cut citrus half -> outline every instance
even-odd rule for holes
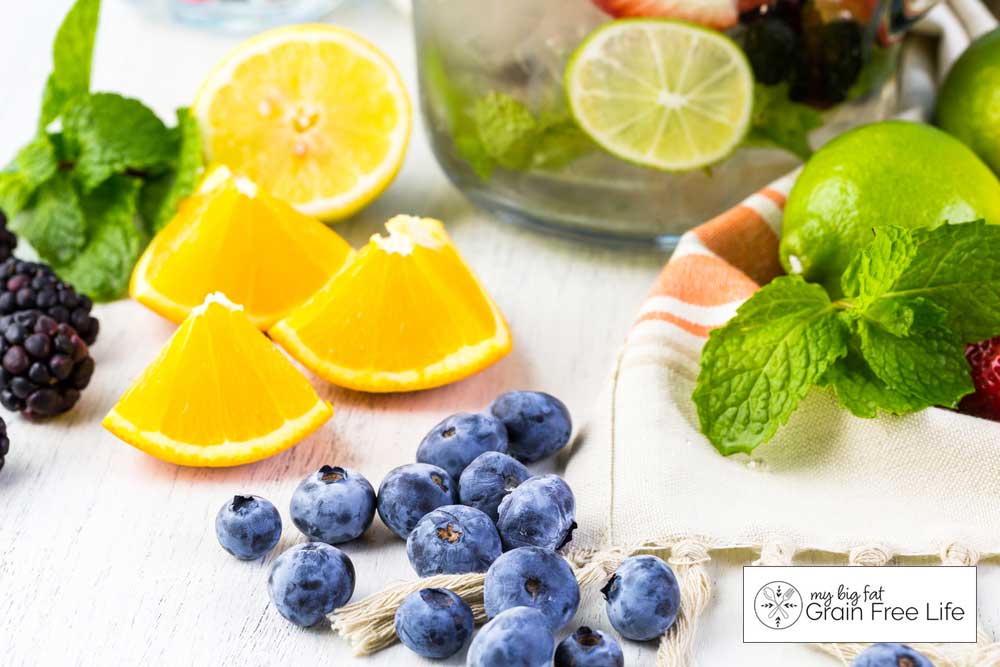
[[[460,256],[439,221],[399,215],[386,223],[389,236],[376,235],[315,297],[270,330],[269,334],[301,363],[334,384],[358,390],[374,392],[407,391],[436,387],[467,377],[502,358],[512,348],[511,335],[503,315]]]
[[[275,198],[246,179],[233,177],[227,168],[219,167],[208,175],[197,192],[182,205],[174,219],[153,239],[134,269],[130,286],[132,297],[166,318],[179,323],[212,292],[221,291],[245,308],[246,315],[258,328],[266,329],[314,294],[343,266],[353,251],[341,237],[320,222],[298,212],[286,203]]]
[[[662,19],[630,19],[610,22],[593,32],[577,49],[566,68],[565,85],[571,110],[580,127],[603,148],[622,159],[639,165],[667,171],[686,171],[706,167],[724,158],[738,146],[748,131],[752,114],[754,81],[751,67],[739,46],[723,34],[684,22]]]
[[[203,305],[195,309],[174,334],[157,357],[105,417],[102,425],[122,440],[158,458],[181,465],[220,467],[259,461],[296,444],[328,420],[333,408],[318,396],[309,382],[268,338],[256,329],[240,308],[219,294],[209,296]]]
[[[388,186],[402,164],[411,130],[411,105],[397,69],[381,51],[355,33],[328,25],[303,25],[268,31],[241,44],[216,66],[197,94],[194,106],[208,157],[214,162],[226,164],[306,214],[328,220],[343,219],[367,204]]]

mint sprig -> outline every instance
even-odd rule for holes
[[[37,134],[0,173],[0,208],[10,219],[10,225],[59,275],[96,300],[109,300],[123,295],[136,260],[150,237],[172,217],[181,199],[192,192],[202,169],[202,149],[196,123],[187,109],[177,110],[177,127],[169,128],[142,102],[113,93],[90,91],[91,65],[101,0],[77,0],[63,21],[53,45],[53,70],[46,83]]]
[[[791,100],[789,96],[789,84],[783,83],[775,85],[756,84],[754,90],[754,104],[751,119],[751,128],[745,140],[746,145],[774,147],[789,151],[805,161],[811,156],[813,152],[808,140],[809,133],[824,124],[821,112],[811,106]]]
[[[905,415],[932,406],[955,407],[960,399],[974,390],[964,350],[967,343],[987,339],[1000,333],[1000,227],[980,221],[916,229],[878,228],[871,244],[853,260],[841,278],[844,298],[832,302],[825,289],[798,276],[779,277],[753,295],[725,326],[712,332],[702,352],[698,384],[693,395],[703,432],[722,454],[749,452],[774,436],[812,386],[830,387],[843,406],[857,416],[871,418],[882,412]]]

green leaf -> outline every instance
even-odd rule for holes
[[[66,104],[73,98],[87,94],[90,88],[93,51],[101,5],[100,0],[77,0],[64,19],[57,33],[53,46],[53,71],[47,82],[43,99],[43,107],[40,125],[43,129],[61,114]]]
[[[0,172],[0,210],[9,218],[13,218],[21,212],[28,204],[36,189],[31,185],[23,174],[17,171],[5,170]]]
[[[947,311],[924,297],[901,297],[893,299],[880,299],[864,310],[862,316],[867,320],[893,335],[902,337],[918,334],[941,325],[947,319]]]
[[[71,178],[66,172],[59,172],[51,179],[40,186],[35,194],[33,207],[20,212],[10,223],[11,229],[24,238],[38,253],[44,261],[56,265],[69,261],[86,244],[87,226],[85,216]]]
[[[857,417],[866,418],[874,418],[881,411],[897,415],[912,413],[929,407],[934,404],[910,398],[891,389],[875,375],[858,350],[851,349],[848,355],[834,363],[827,371],[821,383],[833,389],[841,404]]]
[[[702,431],[722,454],[749,452],[773,436],[781,424],[785,423],[800,401],[833,363],[847,353],[848,330],[822,287],[805,282],[800,276],[787,276],[776,279],[753,295],[724,327],[713,331],[702,353],[701,368],[693,398],[696,404]]]
[[[857,323],[863,356],[873,373],[892,391],[911,400],[928,405],[955,407],[961,397],[973,391],[974,387],[965,355],[965,344],[946,328],[937,327],[909,337],[896,336],[864,319]]]
[[[111,93],[98,93],[89,97],[67,110],[64,119],[64,131],[67,141],[77,148],[79,156],[73,173],[86,191],[92,190],[114,174],[122,174],[128,171],[161,173],[171,166],[176,153],[176,142],[160,119],[140,101]]]
[[[841,285],[843,293],[850,297],[860,297],[865,305],[890,290],[910,264],[916,252],[917,244],[910,230],[896,227],[889,227],[874,231],[873,239],[865,249],[851,261],[841,278]]]
[[[522,103],[510,96],[497,92],[490,92],[475,103],[474,116],[479,138],[487,154],[503,167],[514,170],[526,169],[530,164],[533,150],[533,141],[537,135],[538,125],[533,115]]]
[[[751,145],[774,146],[791,152],[805,161],[813,154],[808,141],[809,133],[823,124],[822,114],[813,107],[793,101],[789,97],[789,88],[787,83],[775,85],[756,84],[754,92],[754,104],[751,127],[746,142]]]
[[[559,169],[573,162],[595,148],[592,141],[565,111],[540,114],[538,122],[539,130],[537,138],[533,142],[531,167],[539,169]]]
[[[931,228],[920,228],[909,231],[914,244],[912,255],[902,271],[894,269],[898,276],[887,289],[876,295],[878,299],[923,299],[946,311],[944,325],[951,330],[956,341],[964,343],[978,342],[1000,334],[1000,226],[990,225],[981,220],[962,224],[946,224]]]
[[[165,174],[148,180],[142,190],[140,196],[140,209],[151,233],[156,233],[161,229],[173,218],[181,201],[193,192],[201,175],[203,166],[203,152],[198,123],[188,108],[177,109],[177,126],[171,130],[174,145],[178,146],[176,168]]]
[[[95,300],[109,300],[122,296],[127,290],[132,270],[146,242],[136,225],[140,180],[129,176],[116,175],[82,198],[82,205],[88,224],[88,241],[81,251],[69,261],[56,267],[58,275]]]
[[[54,146],[47,135],[40,135],[21,149],[15,158],[15,163],[18,171],[32,188],[36,188],[51,178],[56,172],[58,168],[58,163]]]

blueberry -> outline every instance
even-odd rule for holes
[[[423,657],[434,659],[448,658],[460,650],[472,634],[474,627],[473,613],[468,604],[452,591],[441,588],[428,588],[409,594],[402,602],[395,615],[395,631],[401,642],[412,651]]]
[[[377,511],[384,524],[401,538],[405,539],[424,515],[440,506],[456,504],[458,500],[456,485],[450,475],[444,470],[436,466],[421,463],[400,466],[389,472],[383,480],[378,491],[377,504]]]
[[[358,538],[370,525],[375,513],[376,498],[374,490],[366,478],[353,470],[325,465],[303,480],[293,493],[290,506],[290,512],[294,525],[310,539],[331,544],[338,544]]]
[[[462,473],[459,482],[459,492],[461,503],[479,509],[488,515],[495,523],[498,519],[498,507],[502,500],[513,490],[530,477],[530,473],[526,467],[514,458],[498,452],[485,452],[471,462]]]
[[[554,667],[624,667],[624,659],[623,652],[617,640],[600,630],[593,630],[587,626],[583,626],[571,635],[566,637],[557,647],[555,654]]]
[[[412,567],[419,576],[424,577],[440,574],[459,574],[473,572],[485,572],[502,551],[500,539],[495,526],[489,517],[477,509],[460,505],[447,505],[432,511],[424,516],[418,523],[407,539],[407,554]]]
[[[274,505],[267,500],[258,496],[246,495],[237,495],[221,507],[217,514],[215,524],[216,534],[220,544],[227,552],[239,559],[250,560],[260,558],[272,550],[279,540],[282,532],[282,524],[280,516]]]
[[[536,608],[544,614],[550,630],[556,631],[565,625],[575,613],[580,601],[579,587],[572,570],[566,561],[556,552],[538,547],[522,547],[502,554],[487,571],[484,583],[484,603],[487,616],[493,617],[508,609],[520,606]]]
[[[569,486],[558,476],[550,474],[529,478],[503,499],[499,506],[497,527],[505,550],[526,546],[538,546],[554,550],[559,549],[571,540],[573,531],[577,526],[575,520],[575,499]]]
[[[447,418],[439,423],[424,437],[417,450],[417,461],[440,467],[457,479],[468,464],[481,454],[488,451],[507,453],[507,433],[503,424],[494,415],[479,413],[458,413]]]
[[[355,586],[355,571],[351,560],[338,548],[319,542],[306,542],[295,546],[282,553],[273,563],[268,580],[268,588],[271,599],[279,613],[294,624],[304,627],[310,627],[323,620],[325,616],[348,602],[353,594]]]
[[[648,641],[659,637],[673,625],[679,612],[680,594],[678,582],[671,568],[658,557],[646,555],[628,558],[618,568],[602,591],[606,599],[606,609],[608,617],[614,627],[622,636],[635,641]]]
[[[902,644],[894,643],[879,643],[873,645],[858,655],[852,663],[852,667],[934,667],[932,662],[920,653]]]
[[[473,640],[467,656],[466,667],[547,667],[551,665],[554,647],[554,639],[546,623],[545,617],[535,609],[527,607],[514,607],[499,614],[484,626]]]
[[[503,394],[493,401],[489,409],[504,425],[507,431],[509,454],[524,462],[535,462],[553,454],[568,443],[572,432],[571,418],[568,410],[564,404],[553,396],[540,392],[514,391]]]

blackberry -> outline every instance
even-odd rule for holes
[[[100,329],[98,320],[90,315],[93,304],[89,298],[76,292],[72,286],[60,280],[48,265],[11,258],[0,264],[0,315],[8,315],[19,311],[38,310],[60,323],[69,324],[87,345],[93,345]]]
[[[0,388],[0,404],[11,411],[20,411],[28,418],[51,417],[67,411],[79,400],[81,390],[89,384],[95,365],[86,344],[73,328],[38,310],[27,310],[0,317]]]
[[[4,261],[12,257],[13,252],[16,247],[18,240],[15,234],[7,229],[7,216],[0,210],[0,261]]]
[[[781,20],[773,18],[764,18],[750,24],[747,29],[745,40],[745,49],[756,79],[766,85],[773,85],[789,79],[794,72],[799,43],[798,36],[790,26]]]
[[[823,81],[825,99],[835,104],[844,101],[848,97],[850,90],[859,77],[866,58],[863,28],[858,22],[850,20],[836,20],[823,25],[821,37],[821,44],[825,75]]]
[[[3,469],[5,457],[9,452],[9,440],[7,433],[6,424],[2,418],[0,418],[0,470]]]

